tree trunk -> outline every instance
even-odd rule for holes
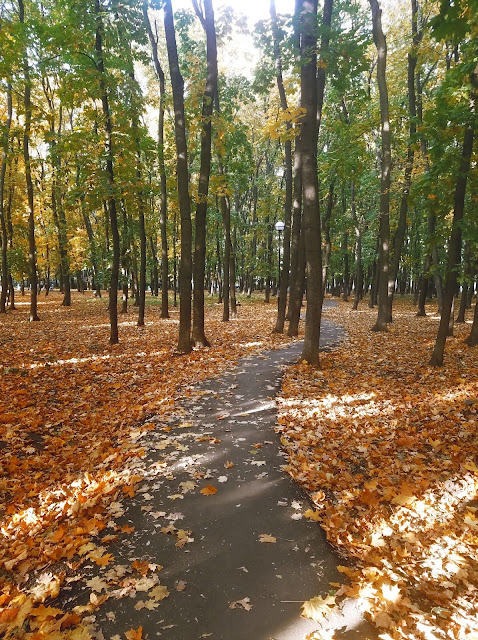
[[[378,286],[378,315],[376,323],[372,329],[374,331],[387,331],[387,324],[391,316],[389,272],[390,220],[389,215],[389,204],[391,173],[391,142],[389,112],[388,93],[386,78],[386,68],[387,46],[381,23],[381,10],[377,0],[369,0],[372,16],[373,37],[377,50],[378,57],[377,66],[377,81],[379,90],[381,122],[381,137],[382,141],[381,154],[381,182],[380,203],[379,258],[380,266]]]
[[[194,7],[206,33],[207,47],[207,75],[202,107],[202,128],[198,193],[198,198],[196,210],[196,224],[193,279],[194,283],[193,298],[193,317],[192,340],[195,345],[211,346],[205,335],[204,318],[204,293],[206,242],[206,230],[209,182],[211,166],[212,120],[214,101],[217,91],[217,49],[214,15],[212,0],[204,0],[204,17],[197,3],[193,0]]]
[[[351,187],[351,204],[352,218],[355,226],[356,244],[356,275],[354,297],[353,310],[357,310],[362,296],[363,286],[362,246],[362,232],[360,223],[357,215],[355,201],[355,182],[352,180]]]
[[[325,295],[327,282],[328,270],[332,248],[332,242],[330,232],[330,223],[334,202],[334,192],[335,180],[333,180],[330,185],[328,194],[326,211],[322,221],[323,233],[325,240],[325,246],[322,269],[322,277],[323,295]]]
[[[54,183],[56,202],[58,214],[58,232],[60,256],[64,285],[64,296],[62,302],[62,306],[71,306],[70,262],[68,248],[67,224],[63,202],[63,192],[61,186],[62,173],[61,158],[61,154],[58,152],[56,144],[53,144],[54,158],[54,173],[55,171]],[[58,143],[61,139],[62,129],[62,107],[60,106],[59,114],[58,137]]]
[[[298,136],[295,141],[294,159],[293,194],[293,213],[291,243],[291,255],[290,286],[289,305],[287,315],[287,319],[291,322],[293,313],[292,309],[297,310],[297,301],[293,296],[300,295],[302,301],[303,290],[301,286],[296,286],[297,278],[301,279],[303,274],[299,272],[299,251],[301,234],[302,216],[302,178],[301,163],[300,136]],[[299,319],[297,317],[296,321],[297,327],[297,331]],[[301,300],[298,307],[300,312]],[[300,294],[298,292],[300,287]]]
[[[470,266],[470,242],[471,241],[467,240],[464,251],[464,268],[463,277],[462,290],[458,315],[455,321],[457,323],[464,323],[467,305],[468,293],[468,281]]]
[[[287,122],[287,135],[284,143],[285,165],[285,188],[284,221],[283,250],[282,267],[280,275],[280,283],[278,295],[278,310],[276,324],[273,330],[274,333],[283,333],[284,329],[287,301],[287,295],[289,284],[290,256],[291,226],[292,200],[293,191],[292,172],[292,142],[290,138],[292,126],[290,122]],[[282,111],[286,113],[288,105],[283,80],[281,54],[280,50],[279,31],[277,23],[275,0],[270,0],[270,9],[273,37],[273,42],[277,84],[279,93]]]
[[[32,115],[30,69],[27,56],[27,49],[25,48],[22,61],[24,76],[24,104],[25,116],[23,142],[23,151],[25,170],[24,168],[27,191],[28,217],[29,269],[30,289],[30,306],[29,321],[37,321],[40,319],[37,312],[38,281],[37,276],[36,253],[35,228],[34,194],[29,147]],[[24,25],[25,21],[24,3],[23,0],[19,0],[19,22]]]
[[[164,156],[164,123],[165,79],[164,72],[159,61],[158,53],[157,40],[154,36],[151,27],[148,14],[148,7],[147,2],[143,2],[143,13],[152,49],[154,66],[159,80],[160,96],[160,101],[158,125],[158,161],[160,177],[160,220],[161,242],[161,318],[169,318],[168,299],[168,278],[169,274],[168,257],[167,224],[167,186]]]
[[[306,264],[305,257],[305,242],[303,230],[300,230],[298,252],[298,261],[296,277],[294,281],[294,286],[291,290],[289,306],[290,320],[289,318],[288,336],[293,337],[297,336],[299,332],[299,324],[305,285],[305,268]]]
[[[474,136],[474,123],[473,116],[476,116],[476,105],[478,89],[478,64],[471,77],[472,85],[470,100],[470,112],[472,116],[465,129],[462,152],[454,199],[454,210],[451,234],[448,247],[448,253],[446,277],[442,314],[433,353],[430,362],[431,366],[441,366],[443,362],[446,338],[449,333],[450,320],[452,316],[452,307],[458,284],[458,270],[461,258],[462,226],[464,211],[466,188],[472,152]]]
[[[478,297],[475,306],[473,321],[471,331],[468,337],[464,342],[469,346],[478,346]]]
[[[108,206],[109,222],[113,246],[113,256],[110,280],[109,298],[110,344],[118,344],[118,314],[117,303],[120,257],[120,241],[117,217],[117,205],[115,195],[114,156],[112,142],[112,120],[110,111],[108,93],[105,80],[105,69],[103,55],[103,24],[101,14],[100,0],[95,0],[96,33],[95,38],[95,47],[97,68],[99,72],[99,89],[104,121],[106,168],[109,189]]]
[[[230,264],[231,244],[230,221],[230,216],[229,199],[227,195],[220,195],[220,203],[225,235],[224,251],[223,282],[223,321],[226,322],[230,320]]]
[[[189,192],[188,155],[186,136],[184,106],[184,84],[179,65],[176,39],[171,0],[164,0],[164,21],[174,105],[175,125],[176,157],[179,207],[181,219],[181,230],[180,285],[180,321],[177,351],[181,353],[188,353],[192,350],[191,329],[191,288],[192,266],[192,235],[191,208]]]
[[[7,101],[7,115],[3,133],[2,156],[0,172],[0,213],[1,235],[1,261],[2,265],[1,280],[2,287],[0,297],[0,313],[6,313],[6,305],[8,285],[8,263],[7,256],[8,242],[7,227],[4,204],[5,181],[9,148],[9,140],[13,109],[12,106],[12,86],[8,82],[6,95]]]
[[[307,304],[304,342],[301,358],[314,367],[319,365],[319,348],[322,296],[322,271],[321,238],[318,183],[317,151],[318,131],[317,122],[318,112],[317,69],[317,38],[316,34],[317,0],[301,0],[302,29],[301,40],[301,107],[305,110],[301,125],[302,178],[303,200],[303,229],[305,244],[307,287]]]

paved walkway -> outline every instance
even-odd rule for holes
[[[300,640],[319,625],[300,617],[302,602],[328,591],[329,581],[342,582],[336,566],[344,563],[327,542],[318,524],[303,518],[301,514],[311,505],[301,489],[281,468],[285,463],[278,436],[274,431],[276,413],[274,397],[280,387],[281,366],[298,359],[302,344],[297,343],[289,347],[241,360],[236,368],[216,380],[208,380],[194,388],[183,406],[183,415],[163,431],[159,426],[140,442],[149,453],[142,462],[147,478],[134,498],[125,503],[126,512],[115,522],[135,526],[134,533],[121,537],[121,544],[107,546],[117,563],[130,566],[134,559],[147,560],[165,567],[159,572],[148,572],[144,580],[151,590],[157,577],[169,590],[169,596],[157,602],[145,591],[131,589],[120,599],[110,598],[97,613],[97,622],[106,640],[142,624],[144,636],[152,640],[157,637],[173,640]],[[350,604],[333,626],[345,626],[351,631],[341,637],[361,640],[368,637],[358,612]],[[321,345],[330,346],[340,338],[340,328],[323,319]],[[106,569],[98,574],[103,579]]]

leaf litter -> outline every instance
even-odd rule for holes
[[[357,598],[361,607],[380,630],[382,640],[436,640],[472,638],[478,628],[478,463],[477,403],[469,400],[478,397],[478,361],[475,350],[462,343],[470,327],[457,325],[454,337],[447,340],[444,368],[432,368],[428,364],[437,329],[437,317],[417,318],[413,306],[399,301],[394,306],[394,326],[386,333],[371,333],[377,311],[365,309],[354,312],[343,302],[327,316],[345,327],[349,336],[336,350],[322,354],[320,371],[301,363],[286,370],[279,402],[279,433],[289,460],[285,470],[308,491],[316,507],[305,511],[304,516],[319,523],[329,539],[351,563],[338,568],[349,581],[334,591],[337,603],[348,597]],[[312,619],[327,617],[333,600],[313,598],[303,610]],[[333,637],[333,632],[320,630],[308,637],[312,640]]]

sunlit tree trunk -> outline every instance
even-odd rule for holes
[[[381,18],[381,10],[377,0],[369,0],[371,8],[373,37],[377,50],[378,57],[377,66],[377,81],[379,92],[381,123],[381,170],[380,193],[379,242],[379,267],[378,290],[378,317],[372,331],[387,331],[387,324],[390,320],[391,313],[390,302],[389,264],[390,250],[390,221],[389,210],[391,171],[391,143],[388,92],[386,77],[386,68],[387,48],[386,39],[382,29]]]
[[[194,345],[209,346],[209,342],[206,337],[204,323],[204,288],[206,245],[206,219],[207,215],[209,182],[211,165],[212,120],[214,101],[217,91],[217,51],[214,15],[212,0],[204,0],[204,16],[196,2],[192,1],[206,33],[207,47],[207,75],[202,108],[202,128],[198,193],[198,200],[196,210],[196,225],[194,259],[193,322],[192,337]]]
[[[9,146],[9,140],[12,117],[12,86],[8,82],[6,95],[7,101],[7,116],[3,131],[2,151],[2,155],[0,171],[0,213],[1,235],[1,261],[2,265],[0,303],[0,313],[5,313],[8,287],[8,263],[7,259],[8,239],[6,218],[4,205],[5,197],[5,183]]]
[[[169,274],[168,257],[167,216],[167,187],[164,154],[164,149],[165,79],[164,72],[160,63],[158,53],[158,42],[152,31],[151,24],[149,19],[147,2],[143,2],[143,14],[152,50],[153,62],[159,83],[160,95],[160,101],[158,123],[158,165],[160,176],[160,222],[161,244],[161,318],[169,318],[168,297],[168,278]]]
[[[164,0],[164,22],[172,87],[175,119],[175,138],[176,142],[178,194],[181,223],[181,236],[180,281],[180,320],[178,344],[177,348],[180,353],[188,353],[192,350],[191,329],[191,288],[192,266],[192,237],[191,208],[189,192],[188,159],[185,124],[184,105],[184,83],[179,66],[178,56],[171,0]]]
[[[110,278],[109,301],[110,335],[110,344],[118,344],[118,319],[117,298],[119,275],[120,251],[120,241],[117,217],[117,206],[115,192],[114,159],[112,143],[112,122],[105,79],[105,69],[103,53],[103,25],[101,15],[101,9],[99,0],[95,0],[96,31],[95,40],[96,63],[99,74],[99,86],[104,122],[106,167],[109,190],[109,194],[107,203],[113,247],[113,258]]]
[[[28,217],[29,270],[30,286],[30,306],[29,321],[37,321],[40,319],[37,312],[38,280],[37,276],[36,253],[35,227],[34,192],[31,168],[31,163],[29,147],[30,139],[32,115],[30,70],[27,51],[25,47],[22,63],[24,76],[24,102],[25,118],[23,140],[23,152],[25,169],[25,176],[27,191]],[[25,24],[25,13],[23,0],[19,0],[19,20],[21,24]]]
[[[291,228],[293,186],[292,163],[292,142],[290,138],[292,126],[288,121],[287,126],[287,135],[284,144],[285,168],[285,193],[282,265],[280,275],[280,283],[278,295],[278,310],[276,324],[272,332],[283,333],[284,329],[287,301],[287,294],[289,285]],[[280,97],[281,109],[285,112],[288,108],[287,99],[283,80],[279,33],[276,13],[275,0],[270,0],[270,9],[273,37],[273,42],[277,85]]]
[[[317,9],[317,0],[302,0],[301,7],[302,30],[301,37],[301,106],[304,110],[301,127],[302,180],[303,202],[303,224],[302,229],[305,241],[306,272],[307,282],[307,304],[304,343],[301,359],[314,366],[319,365],[319,348],[322,296],[322,270],[321,237],[318,184],[317,149],[318,132],[317,121],[318,98],[317,93],[317,38],[316,31]]]

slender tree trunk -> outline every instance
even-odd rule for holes
[[[179,206],[181,219],[181,247],[180,270],[180,321],[178,343],[177,350],[181,353],[188,353],[192,350],[191,329],[191,288],[192,266],[192,236],[191,209],[189,192],[188,155],[186,137],[184,107],[184,84],[179,65],[171,0],[164,0],[164,21],[174,105],[175,123],[175,134],[177,157],[177,173]]]
[[[288,121],[286,139],[284,143],[285,167],[285,188],[284,221],[283,250],[282,266],[280,276],[280,285],[278,295],[278,310],[276,324],[273,330],[274,333],[283,333],[284,329],[287,301],[287,294],[289,285],[291,226],[293,187],[292,164],[292,142],[290,138],[292,126]],[[288,108],[287,99],[283,81],[279,31],[277,23],[275,0],[270,0],[270,11],[272,26],[274,53],[276,72],[276,77],[282,111],[286,112]]]
[[[357,310],[362,295],[363,287],[363,276],[362,253],[362,232],[360,223],[357,216],[355,200],[355,182],[352,180],[351,187],[351,204],[352,218],[355,226],[356,244],[356,276],[354,296],[353,310]]]
[[[9,183],[8,197],[6,211],[6,218],[8,234],[8,245],[11,250],[14,248],[13,239],[12,208],[14,196],[14,184],[12,180],[12,167],[10,162],[9,169]],[[8,276],[9,302],[9,310],[15,310],[15,289],[11,272],[9,269]],[[16,172],[18,159],[14,159],[15,174]]]
[[[196,1],[192,1],[205,31],[207,43],[207,75],[202,108],[202,128],[198,193],[198,200],[196,210],[196,225],[194,259],[193,317],[192,340],[195,345],[211,346],[205,335],[204,316],[204,291],[206,244],[206,230],[209,182],[211,166],[212,120],[214,101],[217,91],[217,49],[214,15],[212,0],[204,0],[204,17]]]
[[[230,262],[230,306],[231,308],[230,315],[233,319],[237,318],[237,312],[236,289],[235,287],[236,283],[236,232],[234,227],[234,231],[231,237]]]
[[[104,121],[106,166],[109,194],[107,203],[113,247],[113,256],[110,280],[109,298],[110,344],[118,344],[118,313],[117,304],[120,257],[120,241],[117,217],[117,206],[115,194],[114,157],[112,142],[112,120],[110,111],[108,93],[105,80],[105,69],[103,55],[103,24],[101,14],[100,0],[95,0],[96,33],[95,40],[96,63],[99,74],[99,89]]]
[[[294,281],[294,286],[291,292],[289,306],[290,317],[288,331],[288,336],[293,337],[297,336],[299,332],[299,328],[300,316],[305,286],[305,268],[306,264],[305,255],[305,240],[303,230],[301,230],[299,236],[298,257],[298,261],[296,277]]]
[[[462,290],[459,309],[458,315],[455,321],[457,323],[464,323],[467,305],[468,291],[468,285],[467,278],[469,277],[470,265],[470,242],[469,240],[465,243],[464,256],[464,268]]]
[[[23,141],[23,152],[25,169],[25,176],[27,191],[27,200],[29,217],[28,230],[29,258],[30,300],[30,308],[29,321],[37,321],[40,319],[37,312],[38,281],[37,276],[36,253],[35,227],[34,192],[31,168],[31,162],[29,148],[32,114],[30,69],[27,56],[27,51],[25,47],[23,54],[24,92],[24,103],[25,117]],[[24,4],[23,0],[18,0],[19,10],[19,20],[21,24],[25,24],[25,19]]]
[[[161,242],[161,318],[169,318],[168,297],[168,278],[169,274],[168,255],[167,226],[167,186],[164,156],[164,123],[165,79],[164,72],[160,63],[158,55],[158,47],[157,39],[154,37],[148,14],[148,5],[145,1],[143,4],[143,14],[148,33],[149,39],[151,44],[154,64],[159,83],[160,93],[160,102],[158,124],[158,161],[160,177],[160,220]]]
[[[470,347],[478,345],[478,297],[475,306],[474,315],[471,329],[470,334],[464,342]]]
[[[302,178],[301,163],[300,136],[295,139],[294,165],[293,188],[293,212],[291,242],[291,263],[289,304],[287,318],[290,322],[292,319],[292,308],[297,309],[297,301],[293,296],[300,295],[302,301],[303,291],[301,287],[299,295],[298,291],[299,287],[296,286],[297,278],[301,279],[302,275],[299,271],[299,250],[301,233],[302,215]],[[301,300],[298,307],[300,312]],[[297,330],[299,321],[297,317]]]
[[[98,266],[97,251],[94,235],[91,223],[86,207],[84,193],[82,192],[80,196],[80,205],[83,219],[87,233],[89,243],[91,262],[92,260],[94,282],[96,290],[96,296],[101,298],[101,286]],[[79,188],[79,177],[77,177],[77,185]],[[77,176],[80,174],[78,169]]]
[[[64,294],[62,302],[62,306],[71,306],[70,262],[68,248],[67,224],[63,202],[63,192],[61,186],[62,174],[61,155],[56,144],[53,145],[54,155],[54,165],[55,176],[54,183],[56,203],[58,212],[58,232],[60,256],[64,285]],[[62,133],[62,108],[60,105],[59,114],[58,137],[58,142],[60,142]]]
[[[0,171],[0,213],[1,235],[1,261],[2,265],[1,282],[2,288],[0,296],[0,313],[6,313],[6,305],[8,286],[8,275],[9,277],[7,255],[8,243],[7,226],[4,205],[5,183],[9,146],[9,141],[13,110],[12,103],[12,87],[8,82],[6,95],[7,101],[7,115],[3,133],[2,155]]]
[[[329,192],[327,198],[327,205],[325,214],[322,221],[323,233],[325,240],[325,248],[322,267],[322,277],[323,295],[325,295],[326,290],[328,270],[332,248],[332,242],[330,232],[330,223],[334,201],[334,189],[335,181],[332,181],[329,188]]]
[[[301,107],[305,110],[301,125],[302,176],[303,200],[303,230],[305,242],[307,285],[307,304],[304,342],[301,359],[313,366],[319,366],[319,346],[322,300],[322,267],[320,218],[318,184],[317,150],[318,132],[317,122],[318,112],[317,72],[317,38],[316,34],[317,0],[301,0],[302,25],[301,46]]]
[[[220,195],[220,203],[225,235],[224,251],[223,282],[223,321],[226,322],[230,320],[230,265],[231,243],[230,214],[229,199],[227,195]]]
[[[372,16],[373,37],[377,50],[378,57],[377,66],[377,82],[379,90],[380,103],[382,148],[381,149],[381,182],[380,203],[379,258],[380,266],[378,286],[378,295],[379,299],[377,320],[372,331],[387,331],[387,324],[391,316],[389,272],[390,236],[390,225],[389,208],[391,173],[391,142],[389,112],[388,93],[386,78],[386,68],[387,46],[381,23],[381,10],[377,0],[369,0]]]
[[[470,111],[472,116],[465,129],[462,152],[454,199],[454,210],[451,234],[449,242],[445,288],[441,318],[433,353],[430,362],[431,366],[441,366],[443,362],[446,339],[449,334],[450,322],[453,311],[453,303],[458,283],[458,270],[461,258],[462,226],[464,211],[466,188],[472,152],[474,136],[474,115],[476,118],[478,86],[478,64],[472,75],[472,90],[470,100]]]

